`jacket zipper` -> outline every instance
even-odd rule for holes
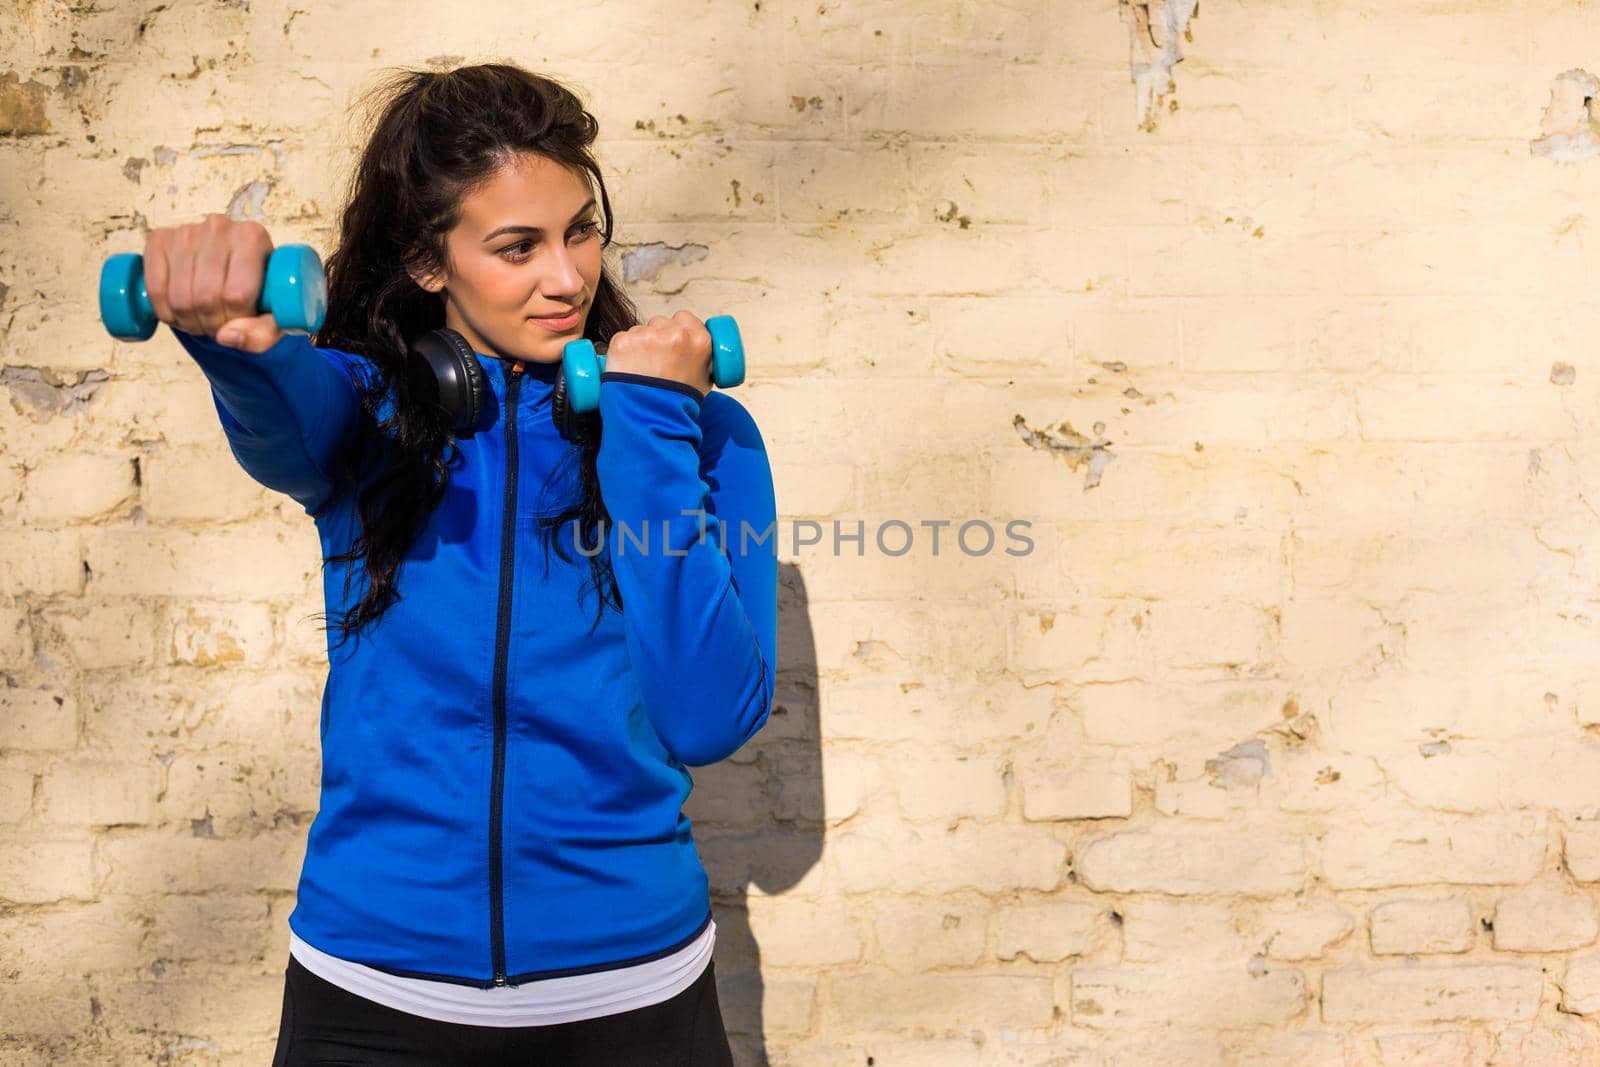
[[[517,405],[524,364],[512,360],[507,405],[506,481],[503,502],[502,545],[494,675],[494,738],[493,769],[490,802],[490,850],[489,859],[491,944],[495,986],[507,986],[504,938],[502,834],[503,793],[506,735],[506,698],[507,664],[512,600],[515,522],[517,491]]]

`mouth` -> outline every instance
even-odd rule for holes
[[[576,309],[563,315],[542,317],[530,316],[529,321],[536,323],[548,329],[558,332],[564,332],[577,326],[581,318],[581,309]]]

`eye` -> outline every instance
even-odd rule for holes
[[[502,257],[513,263],[519,263],[529,258],[530,241],[522,241],[499,251]],[[573,233],[582,234],[584,241],[591,237],[600,227],[596,220],[591,219],[574,228]]]

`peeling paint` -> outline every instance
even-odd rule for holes
[[[1552,365],[1550,380],[1553,384],[1564,385],[1570,385],[1574,383],[1576,375],[1576,369],[1570,364],[1558,361]]]
[[[1197,12],[1198,0],[1119,0],[1120,15],[1130,28],[1130,66],[1135,87],[1140,129],[1154,131],[1161,102],[1177,90],[1171,74],[1172,67],[1183,59],[1179,39],[1193,42],[1187,25]],[[1168,103],[1169,110],[1176,110],[1177,104],[1175,98]]]
[[[1600,95],[1600,79],[1578,67],[1560,73],[1552,82],[1549,101],[1541,119],[1541,136],[1529,143],[1531,155],[1547,157],[1557,162],[1575,163],[1600,153],[1600,126],[1596,114],[1596,97]]]
[[[943,222],[956,222],[961,229],[969,229],[971,222],[970,217],[960,213],[958,206],[951,200],[942,200],[934,207],[934,219]]]
[[[1211,777],[1211,785],[1221,788],[1255,787],[1270,771],[1270,758],[1264,741],[1259,738],[1253,738],[1234,747],[1205,762],[1205,770]]]
[[[253,144],[232,144],[221,146],[198,147],[191,149],[189,154],[191,158],[207,158],[221,156],[252,155],[271,150],[274,156],[275,165],[281,166],[284,159],[282,140],[272,140],[263,145]]]
[[[58,69],[58,90],[69,95],[88,82],[88,76],[82,67],[75,65],[64,65]]]
[[[109,379],[108,372],[98,369],[87,370],[74,381],[66,381],[48,369],[20,366],[7,366],[0,370],[0,385],[7,387],[14,410],[40,422],[59,414],[72,415],[84,409]]]
[[[122,172],[125,177],[136,184],[140,182],[142,170],[149,162],[141,157],[132,157],[125,162]]]
[[[176,151],[168,146],[158,145],[152,151],[153,160],[157,166],[170,166],[176,161],[177,155]]]
[[[23,83],[15,71],[9,71],[0,76],[0,136],[24,136],[48,133],[51,129],[45,110],[46,97],[49,87],[33,80]]]
[[[1025,443],[1034,448],[1051,451],[1064,456],[1073,470],[1087,464],[1088,468],[1084,487],[1086,491],[1099,485],[1103,469],[1113,456],[1107,449],[1110,442],[1102,437],[1092,441],[1073,430],[1069,422],[1063,421],[1052,432],[1048,427],[1040,432],[1028,428],[1024,416],[1016,415],[1013,421],[1014,428]],[[1097,433],[1103,428],[1103,424],[1096,423],[1095,428]],[[1061,435],[1060,439],[1051,436],[1052,433]]]
[[[269,179],[257,179],[246,184],[232,195],[226,213],[232,220],[262,219],[262,206],[265,198],[275,184]]]
[[[625,282],[655,279],[662,268],[675,261],[681,265],[686,265],[705,258],[709,252],[708,246],[697,244],[670,246],[660,241],[628,249],[622,256]]]

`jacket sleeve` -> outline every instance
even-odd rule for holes
[[[314,516],[333,496],[337,462],[358,424],[360,402],[350,358],[343,353],[314,347],[306,334],[288,333],[264,353],[255,354],[168,326],[209,380],[217,413],[234,456],[247,473],[265,487],[288,494]]]
[[[667,751],[687,766],[709,765],[731,756],[761,728],[770,713],[775,685],[777,612],[777,529],[772,475],[764,444],[755,423],[743,406],[723,392],[707,394],[666,378],[605,371],[600,388],[601,441],[596,470],[612,526],[606,532],[613,572],[622,595],[625,636],[646,712]]]

